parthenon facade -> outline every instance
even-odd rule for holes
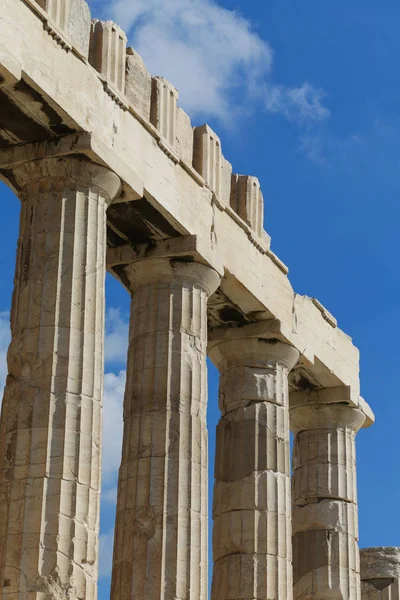
[[[105,269],[120,281],[132,298],[124,414],[123,450],[119,478],[111,600],[206,600],[208,596],[208,536],[207,355],[220,371],[220,410],[215,461],[212,600],[400,600],[400,552],[393,547],[363,550],[360,574],[355,443],[357,431],[374,423],[373,412],[360,395],[358,350],[318,299],[297,295],[289,283],[287,268],[272,251],[263,224],[263,197],[257,177],[235,174],[224,156],[218,136],[208,125],[193,128],[189,117],[178,105],[178,90],[162,77],[151,77],[138,53],[127,47],[127,36],[115,23],[93,20],[85,0],[0,0],[0,177],[21,199],[21,217],[11,318],[12,337],[0,426],[0,600],[96,600],[97,590],[103,374]],[[290,468],[290,429],[294,435],[293,462]]]

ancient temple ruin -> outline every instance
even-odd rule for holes
[[[22,207],[11,321],[12,333],[0,427],[0,600],[95,600],[97,593],[103,370],[105,270],[113,274],[132,296],[122,459],[120,467],[111,600],[205,600],[208,596],[208,565],[207,355],[220,370],[220,417],[215,464],[212,600],[399,599],[400,562],[398,549],[363,550],[361,576],[358,543],[355,437],[359,429],[373,424],[373,412],[360,395],[358,350],[318,299],[297,295],[290,285],[287,268],[270,248],[270,238],[263,228],[263,197],[257,177],[233,174],[216,133],[207,125],[193,128],[189,117],[178,105],[178,90],[162,77],[151,77],[136,50],[127,47],[127,36],[116,24],[92,19],[85,0],[0,0],[0,176],[20,198]],[[289,430],[295,435],[292,474],[289,459]]]

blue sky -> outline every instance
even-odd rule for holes
[[[399,369],[399,321],[400,273],[396,260],[399,255],[400,187],[400,81],[398,27],[400,20],[400,4],[390,0],[339,0],[333,2],[286,0],[138,0],[92,1],[92,14],[115,19],[129,34],[130,43],[141,53],[152,73],[167,76],[180,89],[182,106],[192,115],[195,125],[207,121],[219,132],[226,157],[233,163],[235,172],[259,176],[265,197],[265,226],[272,239],[272,248],[290,268],[290,280],[298,293],[316,297],[337,317],[340,327],[352,336],[361,353],[361,392],[376,412],[376,425],[358,435],[358,469],[361,545],[400,545],[400,526],[398,514],[400,491],[397,462],[400,446],[399,426],[400,412],[396,380]],[[114,280],[107,278],[107,360],[106,364],[104,494],[102,505],[102,543],[100,600],[109,599],[109,558],[112,545],[112,529],[121,427],[121,404],[124,381],[128,295]],[[3,219],[0,223],[0,386],[4,384],[6,351],[19,210],[19,203],[4,186],[0,186]],[[218,419],[216,371],[210,368],[209,414],[211,483],[215,425]]]

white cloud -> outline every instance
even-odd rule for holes
[[[107,578],[111,576],[114,535],[114,530],[104,533],[100,534],[99,557],[99,579]]]
[[[192,115],[215,116],[227,121],[237,104],[232,102],[231,93],[239,90],[245,102],[260,79],[266,76],[271,70],[273,55],[271,47],[256,34],[249,21],[233,11],[225,9],[212,0],[150,0],[144,1],[116,0],[110,11],[116,22],[131,33],[131,43],[143,57],[149,70],[155,75],[162,75],[171,81],[179,90],[181,103]]]
[[[346,137],[342,137],[336,136],[328,127],[311,127],[301,132],[299,151],[306,155],[308,159],[317,164],[326,167],[332,168],[333,164],[337,165],[340,163],[343,165],[347,163],[352,164],[355,158],[365,146],[367,140],[362,136],[356,133]]]
[[[7,374],[7,365],[6,358],[8,346],[10,342],[9,314],[8,312],[7,312],[0,312],[0,403],[3,395],[3,390]]]
[[[322,106],[323,93],[308,83],[293,88],[269,84],[274,53],[270,45],[257,34],[251,22],[236,12],[222,7],[214,0],[115,0],[109,9],[110,16],[130,34],[130,42],[143,57],[152,74],[165,76],[179,89],[181,103],[192,116],[216,117],[228,124],[238,112],[249,113],[256,103],[263,102],[266,110],[273,113],[281,113],[288,119],[301,125],[306,122],[326,119],[330,112]]]
[[[301,125],[316,123],[323,121],[330,116],[330,111],[322,105],[322,101],[326,94],[322,90],[316,89],[308,83],[304,83],[301,87],[291,88],[275,85],[266,88],[265,104],[268,111],[283,114],[288,120],[297,122]]]
[[[318,132],[306,132],[301,136],[299,150],[309,158],[313,162],[320,165],[327,165],[326,148],[326,139]]]
[[[126,371],[120,371],[118,375],[111,373],[106,373],[104,381],[104,401],[103,424],[103,476],[105,488],[111,480],[113,483],[120,465],[121,457],[123,417],[123,400],[125,387],[126,375]]]
[[[105,350],[105,360],[106,364],[111,362],[125,365],[126,363],[128,340],[128,331],[129,325],[126,319],[124,320],[121,313],[121,310],[116,308],[111,308],[107,310],[106,319]]]
[[[117,497],[117,493],[118,489],[117,486],[114,486],[109,488],[102,491],[101,500],[103,504],[108,505],[114,506],[116,505]]]

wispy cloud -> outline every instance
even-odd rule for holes
[[[310,160],[319,165],[329,168],[340,165],[353,164],[357,157],[363,150],[368,142],[366,138],[356,133],[343,137],[338,136],[326,126],[309,126],[301,131],[299,150],[302,153]]]
[[[105,488],[111,483],[114,487],[114,480],[120,464],[121,456],[123,409],[123,400],[125,387],[126,375],[126,371],[120,371],[117,375],[113,373],[106,373],[104,381],[104,401],[103,424],[103,477]]]
[[[107,14],[129,33],[130,42],[143,57],[149,70],[155,75],[162,75],[168,79],[179,89],[181,104],[194,117],[217,118],[226,123],[232,123],[234,117],[241,113],[248,114],[262,106],[267,112],[281,114],[301,128],[329,117],[329,112],[323,105],[324,92],[307,83],[292,87],[272,83],[274,52],[269,43],[260,37],[251,22],[236,11],[226,9],[213,0],[115,0],[107,5]]]
[[[124,366],[126,363],[128,339],[128,319],[124,317],[120,309],[116,308],[111,308],[107,310],[106,319],[105,350],[105,361],[106,365],[113,363],[117,363]]]
[[[131,43],[143,57],[149,70],[156,75],[162,75],[171,81],[179,90],[182,105],[193,115],[211,116],[226,120],[238,106],[232,102],[232,94],[239,89],[246,100],[257,82],[269,74],[272,68],[273,52],[269,44],[261,39],[253,30],[250,23],[236,12],[224,8],[212,0],[168,0],[150,0],[144,1],[116,0],[110,10],[114,19],[130,33]]]
[[[129,327],[128,318],[119,308],[109,308],[106,313],[105,358],[103,427],[103,492],[104,500],[108,503],[112,503],[112,498],[116,498],[115,489],[115,484],[119,467],[120,466],[123,422],[123,401],[126,377],[125,371],[128,343],[128,331]],[[115,367],[124,367],[119,369]]]
[[[282,114],[289,120],[297,123],[303,126],[307,126],[321,122],[329,118],[330,112],[327,108],[323,106],[323,100],[326,95],[324,91],[320,89],[315,89],[310,83],[304,83],[301,87],[289,88],[283,86],[277,85],[266,87],[265,104],[268,111]]]

